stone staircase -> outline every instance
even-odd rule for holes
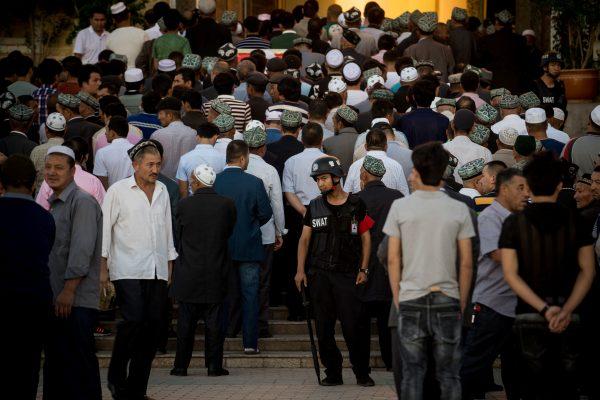
[[[259,348],[262,352],[257,355],[247,355],[243,353],[241,333],[235,338],[226,338],[224,348],[224,368],[313,368],[311,349],[306,321],[287,321],[287,309],[283,307],[271,307],[270,312],[270,331],[273,337],[259,339]],[[204,368],[204,326],[201,321],[198,326],[190,368]],[[97,355],[101,368],[108,366],[115,337],[114,335],[96,338]],[[167,354],[157,354],[152,365],[157,368],[171,368],[174,362],[176,347],[176,338],[169,338],[167,346]],[[371,367],[385,367],[379,352],[376,323],[372,320],[371,333]],[[344,359],[344,367],[349,367],[347,347],[342,336],[339,321],[336,325],[336,338]],[[102,322],[102,325],[115,331],[117,322],[113,321]],[[172,323],[176,329],[176,319]]]

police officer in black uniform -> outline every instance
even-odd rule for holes
[[[544,74],[533,82],[534,84],[532,90],[538,97],[543,104],[559,108],[566,112],[567,102],[564,83],[559,78],[564,63],[559,53],[553,52],[548,52],[542,56],[541,65],[544,71]]]
[[[368,327],[369,321],[363,304],[359,298],[357,287],[367,281],[369,273],[368,269],[371,241],[369,230],[373,224],[373,220],[368,217],[365,204],[358,196],[344,192],[340,181],[344,174],[338,159],[330,156],[324,156],[313,162],[311,175],[316,182],[322,195],[311,201],[306,211],[302,233],[298,247],[298,262],[295,280],[298,290],[308,285],[315,315],[320,358],[325,367],[326,378],[322,381],[322,385],[331,386],[343,384],[342,377],[342,356],[334,338],[336,319],[340,319],[343,335],[349,351],[350,361],[359,386],[373,386],[374,382],[369,375],[369,353],[370,337]],[[311,266],[305,274],[305,262]]]

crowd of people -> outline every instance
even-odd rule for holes
[[[598,396],[594,373],[598,355],[597,278],[600,195],[600,105],[590,111],[585,132],[563,132],[568,114],[560,54],[536,48],[534,31],[514,32],[513,15],[505,9],[484,22],[456,7],[446,24],[434,12],[415,11],[391,17],[375,1],[344,11],[334,3],[320,19],[318,1],[308,0],[292,12],[278,9],[239,21],[235,11],[224,11],[217,20],[215,0],[198,0],[196,9],[182,13],[160,1],[145,13],[146,29],[135,26],[124,2],[90,12],[90,26],[77,34],[73,54],[59,61],[48,57],[38,64],[17,50],[0,60],[0,252],[2,256],[0,290],[9,327],[0,330],[11,369],[3,374],[19,398],[36,398],[42,354],[44,399],[101,399],[102,392],[93,336],[115,334],[106,383],[114,399],[145,400],[154,354],[165,351],[169,335],[178,337],[172,375],[187,376],[199,320],[205,325],[205,365],[209,376],[228,375],[223,359],[224,338],[243,337],[240,351],[249,356],[260,354],[260,339],[270,337],[269,306],[286,305],[290,322],[306,319],[303,297],[310,299],[326,386],[342,385],[342,359],[334,331],[339,319],[357,385],[370,386],[371,320],[377,320],[380,352],[388,371],[393,371],[398,399],[484,399],[487,392],[503,389],[494,381],[493,366],[501,358],[502,384],[508,399],[573,399]],[[118,309],[116,333],[103,326],[98,310]],[[170,326],[176,308],[177,327]]]

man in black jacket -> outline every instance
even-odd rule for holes
[[[192,353],[197,322],[200,318],[205,320],[205,358],[209,376],[228,375],[228,371],[223,368],[223,350],[224,338],[220,325],[220,317],[222,304],[226,291],[230,260],[228,256],[228,239],[232,232],[236,219],[236,209],[233,201],[216,193],[212,187],[216,178],[214,170],[205,164],[201,164],[192,172],[191,183],[194,195],[186,198],[179,203],[177,211],[176,226],[179,241],[178,250],[180,262],[173,272],[172,295],[179,303],[177,350],[174,366],[170,373],[177,376],[186,376]]]
[[[371,230],[371,255],[369,261],[369,278],[366,284],[358,289],[360,298],[364,303],[370,317],[376,317],[379,337],[380,352],[387,369],[392,370],[391,332],[388,326],[388,320],[392,297],[386,270],[381,264],[376,256],[377,250],[384,236],[382,229],[391,205],[397,199],[403,197],[402,193],[398,190],[387,188],[381,180],[386,171],[383,161],[377,158],[367,155],[364,159],[360,174],[362,190],[356,194],[361,198],[367,207],[367,212],[375,223]]]

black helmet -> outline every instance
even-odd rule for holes
[[[344,177],[344,173],[342,169],[339,161],[336,157],[328,156],[324,156],[315,160],[312,165],[311,172],[311,177],[316,180],[316,177],[325,174],[330,174],[337,177],[342,178]]]
[[[542,56],[541,61],[541,66],[544,67],[548,65],[549,63],[553,62],[557,62],[561,64],[563,67],[564,63],[564,62],[560,54],[556,52],[552,51],[547,53],[546,53]]]

